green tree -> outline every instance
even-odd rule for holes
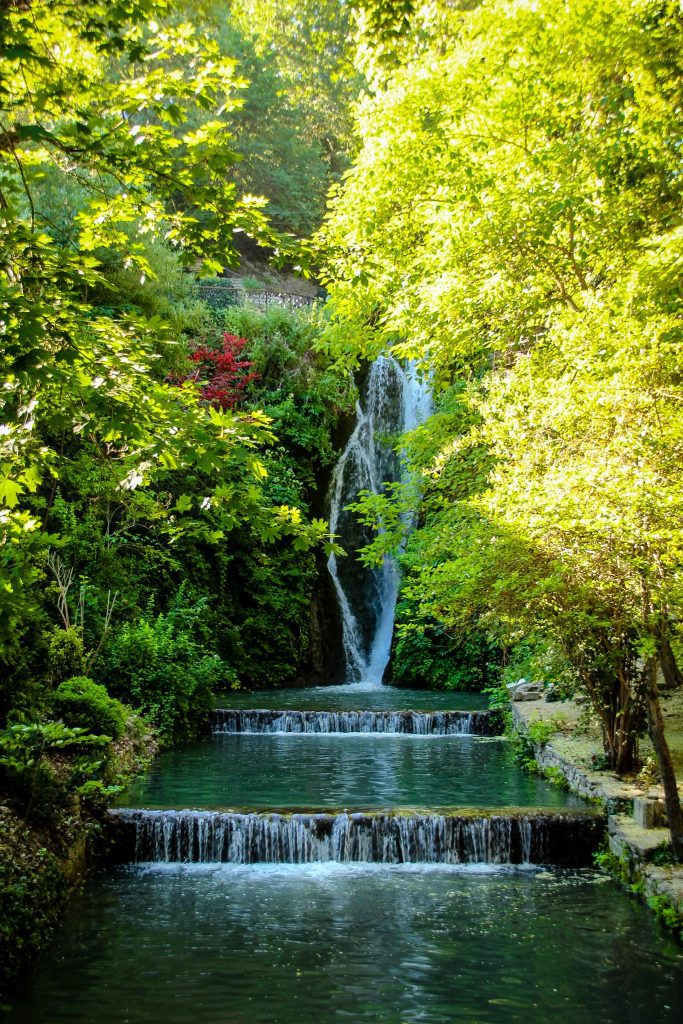
[[[258,55],[272,58],[285,97],[304,117],[298,129],[306,140],[318,144],[333,176],[339,176],[347,167],[352,149],[352,106],[364,82],[355,65],[353,5],[343,0],[283,0],[232,0],[231,13],[245,34],[253,37]]]
[[[224,536],[207,512],[225,509],[225,523],[249,522],[267,536],[295,535],[304,546],[322,536],[322,525],[312,526],[283,506],[274,512],[262,489],[266,474],[260,450],[273,440],[268,418],[253,409],[248,415],[206,407],[191,381],[180,389],[166,379],[179,342],[177,327],[164,321],[155,310],[133,306],[117,293],[110,269],[137,276],[140,287],[154,272],[153,252],[174,250],[180,266],[200,261],[212,273],[235,259],[234,232],[243,232],[271,246],[278,244],[262,213],[260,199],[241,198],[229,174],[238,158],[226,140],[221,111],[236,109],[237,66],[209,40],[199,41],[193,26],[170,19],[167,0],[135,0],[117,5],[48,1],[0,6],[0,286],[3,391],[0,400],[0,632],[3,660],[14,665],[22,658],[22,638],[40,620],[39,593],[56,505],[72,484],[102,512],[101,550],[113,551],[121,527],[152,525],[169,542],[192,533],[214,544]],[[188,472],[200,480],[201,494],[184,495],[178,484]],[[60,223],[53,216],[62,194],[69,203]]]
[[[442,442],[431,464],[420,466],[430,483],[424,532],[408,544],[420,553],[405,581],[403,595],[424,618],[464,632],[483,620],[507,642],[544,632],[572,664],[603,722],[607,756],[619,770],[631,769],[645,712],[660,764],[675,848],[683,856],[683,821],[657,700],[658,670],[678,676],[672,656],[680,609],[680,487],[675,468],[680,459],[681,162],[679,150],[683,16],[674,2],[604,0],[566,5],[555,0],[514,4],[493,1],[475,5],[433,5],[405,15],[392,56],[391,32],[384,34],[370,95],[360,107],[361,150],[320,235],[336,318],[326,342],[339,358],[352,360],[390,347],[398,357],[419,357],[429,366],[437,392],[456,379],[466,384],[472,424]],[[478,449],[486,453],[483,487],[480,459],[467,463]]]

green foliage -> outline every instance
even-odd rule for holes
[[[630,865],[627,859],[618,856],[611,851],[606,842],[604,847],[593,856],[596,866],[614,877],[635,896],[641,897],[645,896],[645,885],[643,880],[631,883],[632,874]],[[656,894],[646,898],[647,903],[665,925],[670,928],[683,940],[683,915],[666,894]],[[661,863],[669,863],[668,860]]]
[[[535,746],[543,746],[548,743],[552,736],[563,729],[566,724],[566,717],[559,713],[545,718],[535,718],[528,723],[527,730],[527,735],[530,742]]]
[[[249,405],[263,409],[268,413],[281,446],[288,451],[291,465],[309,495],[318,488],[321,473],[335,461],[337,453],[335,436],[339,420],[353,412],[356,393],[352,376],[331,366],[329,358],[315,350],[326,324],[325,314],[319,309],[293,312],[283,307],[273,307],[264,313],[248,307],[235,307],[225,310],[224,329],[249,340],[245,353],[253,363],[252,369],[259,375],[250,387]]]
[[[85,656],[82,631],[78,626],[71,626],[66,629],[56,628],[50,636],[48,654],[49,673],[52,681],[58,683],[79,675],[85,671]],[[85,723],[73,722],[79,725]]]
[[[256,278],[248,275],[241,278],[242,289],[248,292],[252,292],[262,290],[263,286],[261,282]]]
[[[241,682],[250,687],[284,687],[295,684],[310,659],[310,602],[317,569],[315,560],[310,553],[299,554],[280,548],[246,554],[242,561],[243,585],[237,641],[240,653],[237,660]]]
[[[6,806],[0,806],[0,988],[47,949],[63,915],[66,899],[85,867],[86,841],[99,837],[99,816],[122,781],[141,768],[155,748],[139,719],[128,717],[125,736],[113,747],[106,738],[89,735],[84,729],[72,729],[55,722],[23,724],[0,734],[0,783],[4,803],[12,803],[26,820]],[[88,680],[91,694],[94,685]]]
[[[420,628],[416,630],[413,612],[408,602],[400,602],[397,608],[397,638],[395,642],[392,665],[392,679],[398,686],[452,690],[478,691],[488,687],[498,674],[500,653],[495,643],[485,631],[472,629],[461,638],[449,636],[437,623],[420,623]]]
[[[98,669],[108,631],[164,613],[184,577],[195,577],[194,559],[210,562],[217,547],[239,533],[235,547],[260,549],[285,540],[301,555],[327,540],[325,522],[307,517],[317,468],[333,459],[331,436],[339,414],[339,380],[324,357],[305,356],[321,325],[280,318],[289,360],[302,361],[286,393],[271,374],[270,388],[285,447],[267,455],[275,436],[261,406],[272,397],[256,388],[246,414],[206,407],[191,380],[179,388],[171,380],[186,377],[189,342],[220,337],[220,316],[199,300],[187,266],[198,260],[213,274],[235,259],[235,231],[274,244],[256,199],[240,199],[232,175],[238,157],[226,143],[228,122],[238,113],[241,83],[232,61],[216,42],[200,38],[162,0],[105,11],[105,5],[52,4],[37,7],[28,21],[19,7],[3,8],[0,103],[6,123],[15,126],[0,145],[0,203],[3,219],[0,272],[4,313],[0,453],[0,655],[7,667],[0,685],[0,714],[45,706],[48,685]],[[206,613],[215,624],[226,619],[217,646],[229,650],[239,597],[232,591]],[[193,690],[202,708],[212,671],[206,663]],[[194,712],[159,711],[167,729]],[[203,566],[197,573],[213,596],[214,570]],[[60,56],[47,67],[40,56],[45,45]],[[59,573],[45,554],[58,549]],[[227,553],[217,558],[222,570],[231,559]],[[158,708],[158,693],[142,705]],[[310,406],[301,398],[311,384]],[[264,351],[269,333],[260,331]]]
[[[27,826],[5,808],[0,810],[0,988],[22,968],[33,961],[49,944],[59,923],[67,890],[67,883],[58,858]]]
[[[674,903],[671,898],[663,894],[658,894],[647,898],[648,905],[657,915],[663,923],[677,934],[680,940],[683,940],[683,914],[680,910]]]
[[[430,361],[442,366],[457,357],[477,360],[481,344],[502,355],[524,350],[543,331],[549,310],[582,305],[585,296],[628,267],[641,239],[676,222],[678,158],[670,140],[676,137],[680,12],[673,1],[657,7],[646,0],[628,8],[611,0],[566,6],[555,0],[538,4],[485,3],[468,10],[456,5],[429,5],[422,8],[423,26],[409,40],[399,68],[361,108],[360,127],[365,143],[322,238],[329,244],[333,302],[346,321],[370,324],[378,344],[402,341],[400,351],[430,351]]]
[[[597,867],[619,878],[620,881],[624,881],[626,877],[624,873],[626,869],[625,862],[620,861],[611,850],[607,842],[605,842],[602,848],[594,854],[594,862]]]
[[[505,683],[500,681],[495,684],[484,689],[487,696],[489,709],[496,714],[502,726],[502,731],[509,737],[513,737],[515,733],[509,695]]]
[[[536,759],[534,746],[529,736],[521,732],[515,732],[512,737],[512,748],[515,759],[521,768],[533,774],[540,772],[540,765]]]
[[[167,736],[190,734],[200,719],[212,685],[237,678],[211,652],[237,657],[246,647],[239,635],[276,637],[286,655],[277,663],[285,678],[295,677],[307,645],[313,549],[328,543],[326,524],[312,511],[320,469],[333,463],[337,422],[351,407],[352,385],[312,348],[323,327],[320,314],[296,316],[284,310],[241,313],[263,379],[250,392],[248,409],[239,414],[205,405],[188,373],[187,353],[194,343],[213,345],[229,324],[198,297],[190,268],[212,275],[237,262],[236,235],[276,249],[280,260],[299,250],[267,225],[257,193],[264,184],[280,225],[307,231],[319,219],[330,163],[323,160],[321,135],[297,138],[298,100],[284,95],[278,67],[223,4],[204,4],[207,30],[198,34],[185,16],[197,14],[160,0],[110,6],[61,3],[0,8],[0,282],[3,328],[0,451],[0,657],[6,666],[0,686],[0,716],[45,708],[50,685],[95,671],[102,680],[106,642],[123,643],[126,624],[156,650],[172,647],[170,662],[176,666],[169,697],[157,675],[145,695],[141,665],[117,666],[122,692],[158,717]],[[186,580],[213,628],[210,650],[181,630],[169,632],[170,598]],[[227,581],[227,570],[257,596],[242,609],[240,587]],[[264,594],[267,587],[287,586],[294,599]],[[233,148],[231,133],[244,144],[242,162]],[[243,553],[244,565],[237,567],[227,545]],[[196,672],[184,672],[192,654],[198,653]],[[240,71],[254,71],[249,89]]]
[[[402,597],[412,608],[404,629],[424,630],[428,623],[459,639],[483,629],[508,652],[525,641],[564,660],[568,691],[577,684],[589,695],[603,728],[606,758],[620,773],[635,767],[644,693],[666,648],[674,645],[681,601],[681,411],[681,175],[678,149],[683,18],[678,3],[563,2],[559,0],[514,4],[494,1],[482,4],[403,6],[363,5],[365,23],[383,26],[378,51],[364,35],[375,92],[359,106],[360,154],[336,196],[319,240],[325,254],[333,319],[325,341],[337,358],[348,362],[389,348],[396,356],[420,359],[439,393],[457,382],[458,402],[468,413],[449,419],[442,409],[422,431],[435,445],[423,439],[411,457],[424,493],[424,519],[407,547]],[[368,512],[393,522],[375,502]]]
[[[664,843],[655,849],[650,858],[652,863],[659,866],[670,866],[676,864],[677,862],[670,843]]]
[[[175,698],[161,695],[162,681],[156,677],[146,698],[142,670],[116,692],[125,699],[144,708],[163,724],[167,742],[171,734],[188,735],[202,725],[208,690],[215,686],[234,685],[238,677],[250,685],[293,683],[311,671],[312,661],[309,608],[316,575],[315,546],[328,541],[326,523],[309,515],[322,498],[321,480],[336,458],[335,434],[339,420],[353,408],[353,380],[332,368],[327,357],[311,350],[323,327],[320,312],[298,313],[278,308],[263,312],[245,307],[225,312],[216,332],[226,329],[248,337],[247,356],[256,362],[260,378],[250,386],[248,416],[258,422],[264,407],[281,434],[280,444],[245,464],[223,462],[220,482],[212,491],[208,475],[196,465],[164,473],[130,491],[120,490],[99,450],[76,439],[64,442],[65,462],[45,513],[51,530],[60,537],[61,577],[72,580],[64,602],[72,626],[44,631],[50,649],[41,654],[39,645],[20,675],[16,661],[8,678],[7,704],[32,708],[40,699],[31,695],[25,672],[32,673],[44,707],[48,695],[41,674],[57,682],[75,675],[94,674],[107,688],[114,684],[107,670],[107,649],[127,623],[143,630],[174,609],[174,596],[182,586],[190,604],[201,601],[203,632],[195,641],[196,654],[219,654],[222,663],[217,673],[213,662],[202,662],[201,685],[182,679],[183,669],[173,683],[182,709],[175,707]],[[42,596],[43,616],[60,617],[60,585],[50,572]],[[251,474],[252,483],[245,487],[244,470]],[[174,727],[175,718],[192,720]],[[186,682],[193,692],[182,695]]]
[[[109,696],[105,687],[84,676],[78,676],[65,680],[57,688],[54,695],[54,707],[56,714],[70,726],[79,726],[93,733],[106,734],[112,739],[119,739],[124,733],[129,712],[121,702]]]
[[[633,895],[640,897],[644,896],[645,888],[643,880],[631,882],[633,874],[631,865],[626,855],[618,855],[611,850],[607,839],[603,847],[594,854],[594,861],[597,867],[611,875]]]
[[[553,785],[562,790],[568,790],[569,786],[567,780],[562,771],[558,767],[552,766],[548,766],[543,769],[543,776]]]
[[[112,13],[105,4],[38,4],[27,18],[21,4],[0,10],[0,114],[7,128],[0,146],[0,285],[3,307],[3,341],[0,458],[0,639],[6,661],[15,662],[27,622],[35,615],[42,554],[53,539],[47,531],[60,490],[67,501],[70,484],[95,494],[106,525],[100,547],[111,546],[113,521],[152,521],[158,536],[204,530],[201,515],[180,522],[152,484],[164,489],[188,470],[203,477],[201,501],[229,507],[233,519],[270,519],[258,486],[264,471],[255,451],[272,439],[266,419],[255,410],[245,418],[201,407],[194,386],[172,387],[164,374],[178,362],[178,335],[212,329],[213,317],[189,292],[179,269],[201,260],[212,273],[236,258],[233,243],[235,230],[274,243],[255,198],[240,199],[228,174],[238,157],[228,146],[221,116],[237,109],[235,63],[179,20],[162,24],[171,7],[164,1],[118,6]],[[274,531],[295,532],[291,518],[282,512]],[[144,288],[156,273],[166,283]],[[60,223],[52,216],[66,199]],[[45,51],[59,56],[46,63]],[[76,481],[76,467],[86,472]]]
[[[315,147],[329,170],[327,185],[345,171],[353,148],[352,129],[352,105],[364,83],[355,59],[353,12],[350,5],[339,0],[233,0],[230,9],[236,24],[250,41],[256,56],[278,83],[278,117],[263,93],[253,96],[252,117],[262,118],[265,109],[274,129],[272,137],[278,140],[287,124],[286,116],[294,114],[297,133],[311,148]],[[314,189],[317,184],[317,166],[309,157],[307,168],[312,173]],[[263,73],[257,78],[250,75],[263,88],[268,84]],[[299,176],[293,175],[294,194],[297,199]],[[290,159],[284,166],[296,169],[296,163]],[[214,1],[209,5],[214,8],[224,6]]]
[[[28,821],[32,814],[49,821],[62,808],[68,804],[72,793],[79,793],[82,786],[89,789],[91,781],[99,784],[98,773],[103,761],[94,754],[109,742],[109,736],[91,734],[86,729],[66,727],[62,722],[49,722],[16,723],[0,733],[0,781],[2,788]],[[66,752],[70,757],[59,772],[50,758]]]
[[[136,312],[151,320],[157,319],[168,325],[171,337],[179,343],[165,345],[160,350],[156,372],[158,376],[184,368],[186,356],[185,340],[219,335],[220,329],[218,319],[206,303],[198,299],[196,278],[184,268],[175,249],[165,240],[145,235],[140,240],[149,269],[143,279],[136,267],[131,266],[124,252],[103,254],[103,263],[106,269],[107,285],[94,295],[98,305],[115,316],[118,310],[125,313]]]
[[[208,713],[212,706],[214,687],[229,685],[233,677],[218,655],[207,653],[206,632],[201,621],[206,609],[205,600],[189,608],[177,607],[152,619],[140,619],[133,623],[124,623],[107,644],[98,673],[99,678],[106,679],[109,690],[148,714],[158,728],[162,739],[167,744],[185,741],[194,737],[207,726]]]

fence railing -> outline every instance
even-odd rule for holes
[[[226,282],[225,285],[213,282],[209,284],[198,283],[197,290],[201,298],[214,308],[222,308],[230,306],[250,304],[266,309],[272,306],[278,306],[296,309],[310,307],[318,300],[314,297],[306,295],[265,289],[261,290],[254,290],[237,287]]]

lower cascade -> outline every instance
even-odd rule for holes
[[[496,716],[487,710],[471,711],[434,711],[345,711],[341,712],[255,709],[251,710],[217,709],[211,713],[211,724],[213,732],[232,734],[238,733],[261,734],[289,733],[298,734],[345,734],[349,733],[426,735],[441,736],[464,735],[491,736],[500,734],[500,724]]]
[[[367,813],[245,813],[179,810],[120,809],[109,813],[118,828],[121,857],[135,862],[256,864],[299,864],[336,861],[341,863],[368,862],[387,864],[421,863],[430,864],[549,864],[568,867],[588,866],[604,834],[603,816],[591,810],[546,813],[506,812],[428,814],[415,812]]]

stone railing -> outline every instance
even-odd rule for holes
[[[224,285],[213,282],[209,284],[198,283],[197,288],[199,296],[210,305],[215,308],[222,308],[230,306],[250,304],[266,309],[275,306],[285,307],[293,309],[306,308],[311,306],[318,300],[311,296],[267,289],[259,290],[246,289],[233,285],[226,281]]]

